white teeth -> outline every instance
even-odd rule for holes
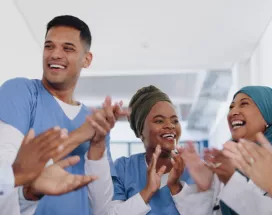
[[[236,120],[238,121],[233,121],[232,124],[232,126],[243,125],[244,124],[243,121],[240,121]]]
[[[50,68],[53,68],[64,69],[65,67],[61,65],[54,64],[50,64]]]
[[[174,138],[176,136],[173,134],[163,134],[162,137],[165,138]]]

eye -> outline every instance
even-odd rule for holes
[[[155,120],[156,125],[157,124],[159,124],[163,123],[163,120],[159,119],[161,120]]]
[[[250,103],[246,102],[242,102],[241,105],[242,106],[248,105]]]
[[[52,45],[48,45],[48,44],[43,47],[47,49],[52,49],[54,47]]]
[[[70,47],[64,47],[64,50],[67,51],[74,51],[74,49]]]
[[[180,120],[176,119],[171,122],[174,124],[178,124],[180,122],[178,121]]]

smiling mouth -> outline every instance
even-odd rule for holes
[[[66,68],[67,67],[59,64],[48,64],[48,67],[51,69],[58,70],[62,70]]]
[[[232,121],[231,124],[233,130],[235,130],[242,127],[246,124],[246,122],[242,120],[234,120],[236,121]]]
[[[164,139],[169,140],[175,140],[176,139],[176,135],[172,133],[168,133],[167,134],[163,134],[160,136]]]

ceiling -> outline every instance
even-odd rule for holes
[[[31,35],[42,50],[42,46],[47,22],[57,15],[69,14],[77,16],[85,21],[90,27],[93,38],[91,50],[94,56],[90,69],[83,70],[75,94],[76,98],[90,106],[100,105],[106,95],[111,95],[115,100],[123,99],[126,106],[131,97],[139,88],[152,84],[160,88],[167,93],[174,102],[183,120],[188,120],[188,129],[208,131],[216,115],[219,106],[225,99],[232,82],[231,69],[235,63],[249,58],[254,50],[272,17],[272,0],[266,0],[178,0],[167,1],[159,0],[141,0],[135,1],[117,0],[113,1],[107,0],[60,0],[56,1],[50,0],[45,1],[29,0],[14,0],[15,5],[24,20]]]

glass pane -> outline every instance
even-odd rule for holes
[[[128,151],[128,143],[124,143],[126,142],[122,143],[111,143],[110,148],[111,149],[111,153],[113,161],[120,157],[124,156],[128,157],[129,156]]]
[[[140,142],[136,143],[132,143],[131,146],[131,154],[134,154],[141,153],[145,152],[144,144]]]

